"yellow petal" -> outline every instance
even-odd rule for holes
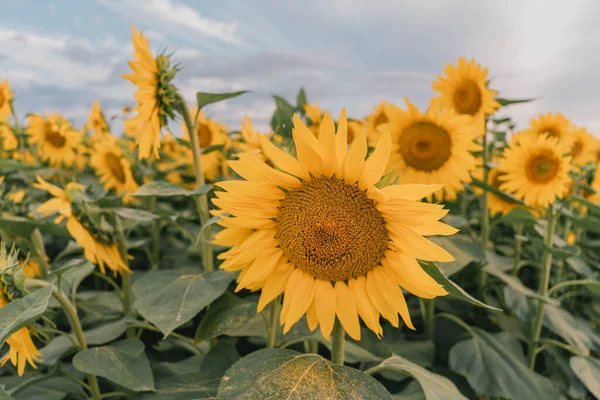
[[[264,307],[277,297],[284,291],[290,276],[294,270],[294,268],[290,263],[285,263],[276,267],[276,268],[268,277],[262,290],[257,309],[260,313],[264,308]]]
[[[366,138],[362,132],[359,132],[351,145],[344,163],[344,174],[346,183],[353,186],[362,176],[365,166],[365,157],[367,153],[367,145]]]
[[[381,178],[388,163],[391,149],[391,137],[388,133],[384,133],[378,143],[376,148],[366,162],[363,173],[359,181],[359,188],[364,189],[377,183]]]
[[[296,150],[298,159],[302,164],[312,175],[317,177],[322,175],[323,168],[322,167],[322,161],[318,151],[309,145],[307,143],[305,139],[299,135],[297,130],[294,130],[292,134],[296,145]],[[313,139],[315,139],[313,135]]]
[[[259,134],[258,138],[262,148],[266,156],[273,161],[276,166],[292,175],[294,175],[302,179],[307,180],[310,178],[308,171],[301,162],[289,154],[279,149],[265,137]]]
[[[336,152],[335,133],[335,127],[334,122],[329,113],[325,111],[323,119],[320,125],[319,140],[319,152],[322,162],[322,173],[328,177],[334,174],[337,170],[338,164]]]
[[[439,190],[444,186],[441,184],[433,184],[429,185],[421,184],[401,184],[399,185],[393,185],[382,188],[381,190],[387,195],[391,198],[396,198],[408,200],[419,200],[426,197]]]
[[[343,281],[337,281],[335,285],[336,310],[336,314],[346,332],[355,340],[360,340],[361,335],[357,309],[355,300],[350,290]]]
[[[386,258],[381,261],[384,268],[389,269],[398,284],[411,293],[419,297],[429,299],[441,296],[446,295],[447,291],[428,274],[424,271],[417,261],[412,257],[400,252],[395,252],[389,251]]]
[[[330,282],[317,279],[315,283],[316,288],[315,293],[315,300],[316,310],[321,332],[324,338],[328,340],[331,334],[335,320],[336,308],[336,298],[335,291]]]
[[[269,183],[288,189],[292,189],[300,186],[300,181],[296,178],[283,172],[275,170],[256,158],[252,157],[246,157],[236,161],[229,161],[229,166],[239,175],[243,178],[249,181],[255,180],[260,182]]]
[[[382,293],[380,288],[378,287],[377,282],[374,277],[373,278],[372,269],[367,275],[366,280],[366,284],[367,292],[368,296],[372,303],[385,319],[386,319],[395,327],[399,327],[399,322],[398,315],[395,309],[388,302],[388,301]]]
[[[248,268],[247,272],[244,277],[239,283],[235,290],[236,292],[242,289],[250,286],[257,282],[264,281],[273,271],[278,264],[279,260],[282,258],[283,254],[280,248],[276,248],[267,250],[256,258]]]
[[[347,155],[348,148],[347,141],[347,122],[346,109],[345,106],[342,110],[338,119],[338,126],[337,133],[335,138],[336,144],[336,151],[338,162],[336,173],[336,178],[341,179],[342,178],[343,168],[343,164],[345,159]]]
[[[389,304],[393,307],[396,312],[400,314],[405,323],[410,329],[415,330],[415,328],[411,320],[409,310],[403,294],[399,286],[394,281],[392,276],[390,276],[386,273],[384,268],[377,267],[372,270],[372,278],[374,278],[382,294],[386,299]]]
[[[353,293],[356,300],[358,313],[369,329],[371,329],[378,337],[382,337],[383,331],[379,321],[379,313],[376,308],[370,300],[367,294],[366,287],[366,279],[364,276],[360,276],[355,279],[349,279],[348,284],[349,288]]]
[[[317,315],[316,302],[314,298],[307,310],[307,321],[309,329],[311,332],[315,330],[319,322]]]
[[[287,333],[289,330],[304,314],[313,300],[315,288],[314,284],[315,280],[312,276],[304,273],[297,275],[298,279],[293,282],[297,286],[292,295],[291,302],[286,317],[283,333]]]
[[[399,248],[404,249],[411,255],[421,260],[432,261],[449,262],[454,261],[454,257],[444,249],[408,228],[404,227],[395,226],[394,230],[389,234],[394,242]]]

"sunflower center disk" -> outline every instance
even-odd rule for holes
[[[111,174],[115,179],[121,183],[125,183],[126,179],[124,170],[121,164],[120,157],[113,153],[105,153],[105,162]]]
[[[47,129],[45,137],[46,141],[53,145],[55,147],[61,148],[65,145],[66,141],[65,137],[55,130],[51,129]]]
[[[297,267],[318,279],[332,281],[341,281],[354,277],[363,276],[381,261],[390,242],[384,219],[371,199],[355,185],[349,185],[340,179],[320,177],[306,182],[300,187],[289,192],[281,202],[280,211],[277,221],[276,236],[285,255]]]
[[[550,181],[556,177],[559,169],[559,160],[550,154],[539,154],[528,161],[526,172],[528,177],[531,181],[542,184]]]
[[[474,115],[481,109],[481,93],[477,84],[471,80],[466,80],[457,87],[454,93],[454,106],[459,114],[465,114]]]
[[[206,124],[200,123],[198,123],[196,128],[199,141],[199,144],[201,149],[207,147],[211,144],[212,138],[212,134],[209,128]]]
[[[451,142],[449,134],[442,128],[430,122],[416,122],[405,128],[399,140],[399,144],[400,152],[407,165],[421,171],[431,171],[439,169],[450,158],[451,152]]]

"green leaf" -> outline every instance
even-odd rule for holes
[[[134,338],[116,342],[107,346],[98,347],[78,352],[73,359],[73,365],[79,370],[86,373],[103,377],[131,390],[138,391],[154,390],[154,385],[153,376],[150,364],[144,352],[145,346],[139,339]]]
[[[0,229],[4,229],[13,234],[23,237],[29,238],[35,229],[39,229],[41,233],[49,235],[64,237],[70,237],[64,226],[55,224],[51,222],[49,222],[14,216],[6,215],[2,215],[0,218]]]
[[[529,369],[527,361],[517,340],[512,335],[502,332],[494,335],[474,327],[475,336],[470,339],[460,342],[451,349],[449,355],[449,366],[456,372],[464,376],[475,391],[483,395],[511,399],[546,400],[556,398],[556,391],[549,380]]]
[[[243,299],[231,294],[225,293],[212,304],[209,310],[203,318],[197,329],[195,340],[206,340],[229,332],[244,326],[256,315],[257,304]]]
[[[303,110],[305,104],[307,104],[307,99],[306,94],[303,88],[300,88],[296,100],[296,108],[299,110]]]
[[[350,363],[367,362],[380,362],[383,358],[372,353],[368,350],[360,346],[360,344],[347,340],[344,346],[344,357],[346,361]],[[332,343],[324,338],[319,332],[312,333],[314,334],[298,337],[284,342],[287,348],[288,347],[293,344],[302,343],[308,340],[317,342],[329,349],[331,351],[332,347]],[[284,336],[284,340],[289,335],[290,331]]]
[[[425,394],[419,383],[416,381],[412,381],[399,393],[393,395],[394,400],[426,400]]]
[[[198,111],[202,109],[206,105],[218,102],[232,98],[237,97],[248,92],[249,91],[238,91],[240,92],[221,93],[217,94],[211,93],[207,93],[199,92],[196,94]]]
[[[377,380],[358,370],[344,366],[331,365],[327,360],[317,354],[303,354],[288,350],[276,349],[263,349],[250,354],[234,364],[226,373],[219,387],[218,396],[221,400],[242,399],[248,400],[281,399],[351,399],[376,400],[393,399],[387,391]]]
[[[524,103],[530,102],[536,100],[535,98],[529,99],[515,99],[511,100],[502,98],[496,98],[495,100],[502,106],[508,106],[508,105]]]
[[[161,197],[184,196],[196,196],[208,193],[212,189],[212,185],[204,185],[197,188],[192,191],[184,189],[179,186],[178,185],[163,181],[151,181],[141,186],[132,196],[137,197]]]
[[[576,356],[571,358],[569,362],[572,370],[586,387],[596,398],[600,399],[600,361],[589,357]]]
[[[451,276],[461,270],[472,262],[481,260],[485,258],[485,256],[480,245],[476,243],[467,235],[456,234],[451,236],[436,236],[427,238],[446,250],[456,259],[452,262],[439,263],[438,266],[446,276]]]
[[[516,277],[507,274],[503,272],[497,268],[492,264],[488,264],[483,267],[483,271],[499,279],[506,284],[515,290],[524,295],[528,297],[537,299],[542,301],[548,304],[559,304],[558,300],[552,298],[546,297],[540,295],[536,292],[527,287]]]
[[[440,399],[449,400],[468,400],[457,388],[454,383],[445,377],[434,373],[398,355],[394,354],[389,358],[385,360],[379,365],[372,368],[373,371],[388,370],[403,373],[412,377],[418,382],[425,396],[425,400],[436,400]]]
[[[62,376],[34,375],[32,380],[36,379],[25,387],[19,388],[12,388],[11,393],[15,396],[15,400],[29,400],[33,399],[48,400],[62,400],[70,394],[76,396],[73,398],[86,398],[81,386],[75,381],[66,377]],[[0,400],[3,398],[0,395]]]
[[[577,202],[586,207],[587,207],[590,212],[597,215],[600,215],[600,206],[596,204],[591,202],[588,200],[578,196],[574,196],[570,198],[572,202]]]
[[[293,115],[296,109],[291,105],[284,99],[278,96],[272,96],[275,100],[277,107],[273,115],[271,122],[271,126],[274,131],[280,134],[285,138],[291,138],[292,134],[293,119]]]
[[[232,278],[231,274],[221,270],[205,274],[183,274],[173,271],[166,270],[147,273],[133,284],[134,305],[140,314],[155,325],[167,336],[175,329],[191,319],[226,290]]]
[[[41,169],[46,168],[42,165],[34,165],[24,164],[14,160],[6,159],[0,159],[0,169],[7,169],[13,171],[29,171]]]
[[[506,201],[524,206],[523,201],[517,199],[511,195],[501,191],[498,189],[482,181],[472,177],[472,184],[479,187],[483,189],[487,192],[489,192],[501,198]]]
[[[0,348],[13,333],[25,326],[40,316],[46,311],[52,292],[52,286],[50,283],[48,286],[40,289],[19,299],[11,301],[0,309]]]
[[[565,260],[568,265],[577,273],[584,276],[589,279],[595,279],[595,274],[587,263],[580,257],[570,257]]]
[[[515,223],[530,224],[534,224],[537,222],[537,218],[527,210],[522,208],[514,208],[506,214],[501,216],[494,221],[494,223],[514,224]]]
[[[8,394],[4,389],[4,386],[0,384],[0,400],[15,400],[9,395]]]
[[[82,281],[95,270],[95,266],[86,260],[77,259],[68,263],[63,267],[69,267],[61,275],[61,281],[60,288],[67,296],[71,297],[77,290]]]
[[[134,221],[139,222],[150,222],[154,220],[159,218],[159,216],[151,212],[142,209],[138,209],[122,207],[114,208],[115,213],[120,217],[125,219]]]
[[[444,273],[439,269],[437,264],[430,262],[424,262],[420,262],[422,267],[434,280],[445,288],[449,295],[460,300],[465,301],[476,306],[485,308],[496,311],[502,311],[502,310],[486,304],[481,301],[474,298],[457,284],[444,275]]]

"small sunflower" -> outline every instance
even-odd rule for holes
[[[6,79],[4,82],[0,82],[0,121],[6,121],[9,116],[11,115],[12,111],[11,106],[11,102],[13,98],[13,95],[10,89],[10,85]]]
[[[500,105],[493,97],[498,93],[487,88],[486,84],[488,73],[487,68],[483,68],[473,60],[468,61],[461,56],[458,61],[458,65],[448,64],[444,69],[445,76],[438,76],[432,85],[433,90],[439,92],[440,96],[431,100],[431,106],[451,110],[458,114],[464,114],[473,116],[473,122],[477,128],[477,134],[482,134],[485,128],[485,116],[496,112]]]
[[[380,314],[398,328],[400,316],[409,328],[414,329],[402,288],[419,297],[430,298],[446,295],[447,291],[423,270],[417,260],[450,261],[454,258],[446,251],[423,237],[454,234],[457,230],[438,221],[448,212],[442,205],[422,203],[418,200],[439,189],[441,185],[392,185],[379,190],[375,186],[384,172],[391,147],[391,138],[385,133],[366,162],[367,146],[365,135],[360,134],[347,149],[347,123],[344,109],[336,134],[333,120],[326,111],[322,120],[318,140],[298,117],[294,117],[293,137],[298,159],[279,149],[264,137],[259,139],[267,156],[278,168],[273,168],[253,157],[245,157],[228,163],[245,180],[216,183],[224,191],[216,192],[215,205],[230,215],[219,222],[225,228],[216,235],[214,244],[233,247],[219,256],[223,261],[221,269],[240,272],[237,289],[262,290],[258,306],[259,311],[283,292],[284,298],[280,319],[286,333],[305,313],[311,330],[319,326],[324,337],[329,339],[336,316],[350,337],[360,339],[359,315],[371,331],[381,336]]]
[[[23,376],[27,362],[33,369],[37,369],[36,362],[38,363],[42,361],[42,354],[36,347],[31,338],[29,327],[23,327],[12,334],[6,341],[10,347],[9,352],[0,359],[0,367],[10,360],[13,365],[17,368],[17,372],[19,376]],[[4,294],[0,288],[0,308],[9,303],[4,296]]]
[[[136,192],[139,188],[133,176],[130,162],[125,158],[117,140],[110,136],[111,139],[100,142],[95,145],[91,151],[90,164],[94,168],[96,175],[100,175],[100,181],[106,190],[114,189],[118,195],[125,195],[124,202],[130,202],[134,199],[127,195]]]
[[[10,126],[5,122],[0,121],[0,148],[4,151],[10,151],[15,150],[19,147],[19,142],[13,131]]]
[[[28,125],[25,131],[29,138],[28,143],[36,145],[38,153],[43,160],[49,162],[51,166],[56,167],[64,166],[68,167],[72,166],[76,159],[76,149],[82,139],[82,134],[74,129],[68,120],[59,114],[55,114],[43,116],[33,114],[28,117]]]
[[[60,214],[55,218],[54,222],[59,223],[66,218],[66,226],[67,230],[77,243],[83,247],[85,257],[91,262],[98,265],[102,273],[105,274],[105,266],[112,270],[114,275],[118,273],[132,273],[121,256],[117,244],[112,241],[97,227],[92,228],[92,222],[89,217],[74,207],[73,200],[73,194],[83,188],[80,184],[74,183],[67,184],[66,190],[45,182],[39,175],[37,178],[38,182],[33,184],[35,188],[49,192],[54,197],[39,206],[36,211],[44,216],[48,216],[54,213]],[[82,224],[83,220],[90,228],[89,230]]]
[[[22,202],[26,194],[26,190],[16,190],[18,191],[11,192],[7,194],[7,198],[10,199],[13,203],[18,204]]]
[[[541,114],[537,117],[530,120],[530,123],[528,128],[514,135],[511,140],[511,144],[519,141],[521,137],[529,135],[537,136],[542,135],[557,138],[558,142],[569,152],[574,143],[574,136],[572,130],[572,124],[562,113],[549,113],[545,114]]]
[[[600,147],[596,138],[583,127],[577,127],[573,129],[573,145],[570,154],[572,157],[573,164],[580,167],[584,166],[595,161],[596,151],[600,151]]]
[[[323,116],[323,112],[317,103],[315,101],[314,106],[308,103],[303,106],[304,110],[307,116],[309,121],[308,128],[314,135],[318,137],[319,131],[319,126],[322,120]]]
[[[420,112],[415,105],[406,100],[408,112],[394,106],[389,107],[387,113],[390,122],[380,126],[380,131],[389,133],[392,138],[391,153],[387,170],[391,171],[394,167],[399,175],[399,183],[419,183],[432,184],[443,182],[445,187],[439,189],[434,195],[439,199],[455,200],[458,192],[464,190],[464,184],[471,181],[470,171],[476,169],[476,158],[469,152],[478,149],[477,145],[473,142],[474,137],[471,117],[466,115],[457,115],[451,111],[441,111],[437,108],[431,108],[425,113]]]
[[[513,193],[515,197],[524,201],[527,206],[545,208],[557,198],[563,197],[568,191],[571,180],[568,173],[570,168],[571,156],[563,156],[570,149],[559,141],[558,137],[552,137],[545,135],[524,135],[519,138],[518,143],[514,143],[505,149],[498,169],[504,174],[498,178],[505,183],[500,186],[502,190]]]
[[[389,114],[392,108],[391,104],[385,102],[382,102],[373,108],[375,109],[366,118],[366,123],[367,137],[370,142],[374,143],[378,140],[381,135],[379,128],[383,125],[389,123],[390,119]]]
[[[246,115],[244,119],[241,123],[241,129],[239,139],[232,143],[233,147],[239,151],[238,155],[241,157],[247,155],[256,157],[262,161],[266,161],[266,158],[260,144],[259,137],[261,134],[254,130],[251,119]],[[266,135],[267,138],[270,135]]]
[[[148,39],[143,36],[143,31],[137,32],[132,26],[132,39],[136,61],[129,61],[130,66],[134,73],[123,75],[124,78],[130,81],[139,88],[135,95],[138,104],[132,111],[139,113],[126,122],[126,128],[136,137],[139,148],[138,159],[148,158],[152,153],[157,158],[159,157],[158,150],[160,146],[160,133],[161,127],[166,126],[168,118],[174,119],[173,106],[175,102],[176,90],[171,82],[176,73],[176,69],[170,66],[170,58],[166,55],[162,54],[154,58],[151,53]]]
[[[93,102],[88,121],[85,126],[86,129],[94,132],[94,136],[99,136],[108,131],[109,130],[107,122],[105,117],[101,109],[99,101],[97,100]]]

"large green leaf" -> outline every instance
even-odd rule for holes
[[[477,306],[496,311],[502,311],[502,310],[484,303],[474,298],[457,284],[445,276],[436,263],[428,262],[421,262],[421,265],[425,271],[435,280],[447,290],[450,296]]]
[[[196,340],[206,340],[229,332],[244,326],[256,315],[257,304],[228,293],[226,293],[214,302],[207,313],[203,318],[197,329],[196,336]]]
[[[447,250],[456,259],[453,262],[439,263],[438,267],[442,270],[445,275],[449,277],[461,270],[470,263],[476,261],[483,260],[485,256],[479,244],[474,242],[469,236],[458,234],[457,235],[447,236],[439,236],[428,238],[432,241]]]
[[[73,365],[79,370],[86,373],[103,377],[131,390],[138,391],[154,390],[153,374],[148,360],[144,352],[145,346],[139,339],[133,338],[117,342],[107,346],[97,347],[82,351],[76,354],[73,360]]]
[[[516,277],[507,274],[498,269],[494,264],[488,264],[482,268],[485,272],[499,279],[513,289],[524,295],[528,297],[537,299],[542,301],[548,304],[559,304],[558,300],[552,298],[546,297],[540,295],[536,292],[527,287]]]
[[[23,382],[16,386],[11,388],[10,393],[14,396],[15,400],[61,400],[70,395],[76,396],[73,398],[86,398],[82,386],[76,381],[63,376],[50,376],[37,374],[33,376],[30,382]],[[3,398],[0,395],[0,400]]]
[[[125,219],[130,220],[137,222],[150,222],[159,218],[159,215],[146,210],[140,209],[131,208],[123,207],[114,208],[115,213],[120,217]]]
[[[201,186],[193,190],[184,189],[175,184],[163,181],[151,181],[141,186],[132,196],[137,197],[161,197],[184,196],[196,196],[208,193],[212,189],[212,185],[207,185]]]
[[[40,289],[19,299],[11,301],[0,309],[0,349],[11,334],[30,323],[41,315],[46,311],[50,297],[52,293],[52,285]]]
[[[529,99],[512,99],[496,98],[495,100],[502,106],[508,106],[508,105],[524,103],[530,102],[536,100],[535,98]]]
[[[201,110],[206,105],[218,102],[239,96],[248,92],[249,91],[237,91],[239,92],[221,93],[207,93],[199,92],[196,94],[198,110]]]
[[[425,396],[426,400],[436,400],[440,399],[449,400],[468,400],[457,388],[452,381],[440,375],[434,373],[398,355],[394,354],[377,366],[371,369],[372,371],[387,370],[403,373],[412,377],[418,382]]]
[[[7,394],[2,385],[0,385],[0,400],[15,400],[11,396]]]
[[[576,356],[571,358],[569,362],[572,369],[577,376],[586,387],[596,398],[600,399],[600,361],[589,357]]]
[[[475,391],[479,394],[510,399],[546,400],[556,398],[556,391],[549,380],[529,369],[527,361],[517,340],[508,333],[491,334],[479,329],[475,328],[473,338],[457,343],[449,352],[449,366],[456,372],[464,376]]]
[[[95,266],[86,259],[78,259],[68,263],[67,263],[68,269],[61,274],[61,282],[60,287],[63,292],[68,296],[74,295],[82,281],[95,270]]]
[[[13,234],[20,235],[18,236],[29,238],[34,230],[39,229],[43,234],[65,237],[69,236],[64,226],[41,220],[35,220],[27,218],[8,215],[2,215],[0,218],[0,229],[4,229]]]
[[[393,395],[394,400],[427,400],[423,391],[418,381],[411,381],[401,392]]]
[[[253,400],[276,399],[323,399],[366,400],[371,399],[376,400],[393,399],[387,391],[377,380],[358,370],[344,366],[331,365],[327,360],[316,354],[303,354],[288,350],[276,349],[263,349],[250,354],[234,364],[226,373],[219,387],[218,396],[221,400],[240,399]]]
[[[167,270],[147,273],[133,284],[134,304],[140,314],[155,325],[167,336],[175,329],[191,319],[226,290],[232,278],[231,274],[220,270],[205,274],[185,274]]]

